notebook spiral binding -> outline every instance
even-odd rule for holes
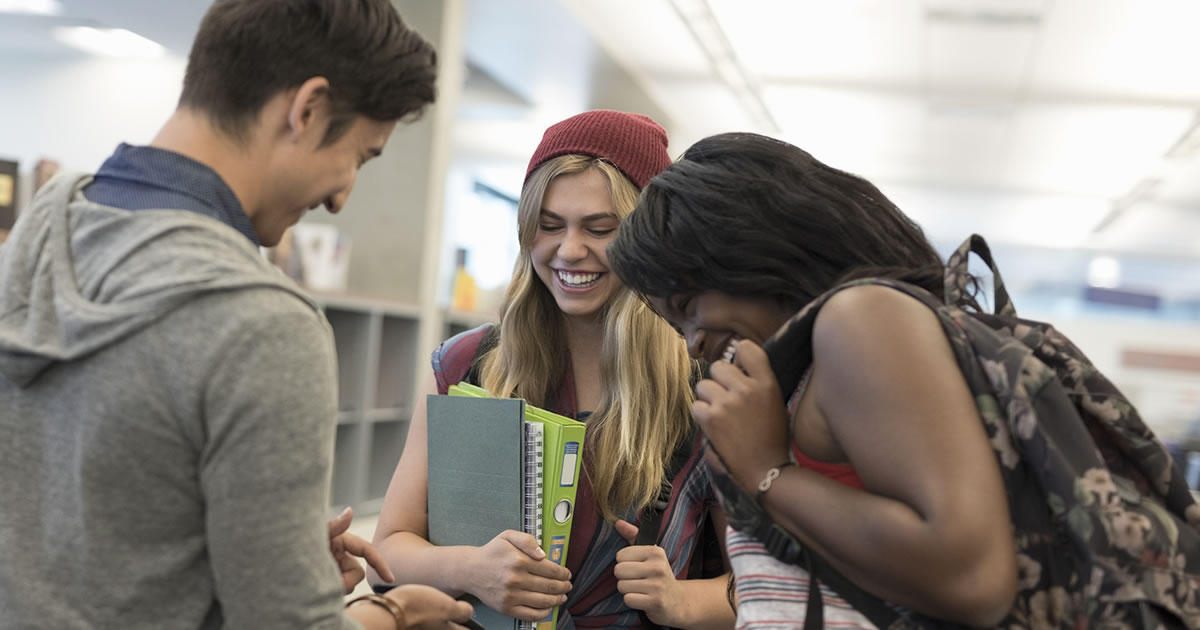
[[[544,475],[544,426],[538,422],[525,422],[525,450],[523,454],[523,526],[524,532],[534,536],[540,546],[544,543],[542,526]],[[519,630],[532,630],[538,626],[536,622],[522,622],[519,623]]]

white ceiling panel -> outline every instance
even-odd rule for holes
[[[920,78],[921,1],[914,0],[709,0],[709,4],[745,66],[764,81],[786,80],[855,85],[882,83],[897,85],[916,85]]]
[[[1105,195],[1116,197],[1126,193],[1159,163],[1162,157],[1191,122],[1193,114],[1187,109],[1175,107],[1138,107],[1111,105],[1038,104],[1022,108],[1018,115],[1008,166],[998,179],[999,184],[1027,189]]]
[[[1027,194],[964,188],[917,186],[876,182],[880,189],[911,217],[921,225],[930,239],[937,242],[957,244],[973,233],[983,234],[992,243],[1063,249],[1082,246],[1086,243],[1091,230],[1108,212],[1108,203],[1104,198],[1066,195]]]
[[[1105,229],[1091,238],[1090,244],[1099,248],[1130,251],[1151,251],[1165,255],[1200,257],[1200,207],[1183,207],[1152,203],[1134,204],[1122,213]],[[1193,267],[1192,272],[1200,280],[1200,265]]]
[[[663,93],[670,95],[672,106],[663,105],[676,120],[677,128],[671,140],[672,152],[678,154],[702,137],[728,131],[755,131],[755,125],[747,112],[731,91],[715,79],[705,80],[678,78],[673,80],[661,80],[660,85]]]
[[[827,163],[869,177],[914,177],[923,170],[919,153],[924,106],[919,98],[882,93],[790,85],[769,85],[764,92],[765,100],[782,127],[781,137],[803,148]]]
[[[564,4],[584,23],[597,39],[618,61],[640,74],[663,77],[705,77],[710,75],[711,69],[705,53],[695,42],[668,0],[659,0],[562,0]]]
[[[997,101],[975,101],[960,99],[936,99],[926,102],[920,143],[913,148],[922,156],[921,165],[924,171],[920,181],[933,185],[977,186],[985,189],[995,187],[996,175],[1004,170],[1011,156],[1011,142],[1016,115],[1015,105]]]
[[[990,22],[982,20],[943,20],[929,18],[921,43],[925,86],[929,92],[975,93],[1010,98],[1018,93],[1028,79],[1031,62],[1041,33],[1037,23]]]
[[[1031,89],[1034,93],[1056,94],[1061,93],[1091,95],[1096,98],[1148,100],[1161,100],[1195,105],[1200,96],[1200,74],[1196,68],[1200,55],[1200,38],[1195,35],[1200,19],[1200,2],[1188,0],[1058,0],[1051,4],[1046,17],[1045,31],[1033,69]]]

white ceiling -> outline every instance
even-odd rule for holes
[[[1200,296],[1200,172],[1200,134],[1171,151],[1195,124],[1200,106],[1200,38],[1193,35],[1200,18],[1200,2],[1186,0],[468,0],[467,58],[487,66],[500,85],[522,96],[507,102],[479,92],[479,82],[465,91],[458,137],[499,154],[526,155],[545,125],[584,106],[598,46],[635,78],[672,123],[672,151],[677,154],[704,135],[737,129],[759,130],[793,142],[830,164],[863,175],[881,187],[942,246],[953,245],[972,232],[984,233],[997,246],[1015,252],[1070,250],[1078,264],[1052,264],[1026,275],[1026,283],[1073,281],[1094,251],[1112,251],[1162,264],[1126,265],[1133,285],[1162,288],[1167,277],[1182,295]],[[162,44],[176,55],[185,55],[208,0],[61,0],[65,18],[0,15],[0,56],[66,54],[46,34],[51,25],[63,22],[127,28]],[[710,57],[722,37],[729,43],[752,90],[738,94]],[[714,25],[695,23],[705,37],[703,46],[682,17],[711,14]],[[756,102],[766,107],[767,119],[753,111]],[[576,22],[566,28],[559,13]]]
[[[62,11],[57,15],[0,14],[0,55],[62,55],[75,54],[63,48],[50,34],[54,26],[72,25],[127,29],[161,44],[174,54],[186,57],[198,25],[212,0],[55,0]]]
[[[1193,32],[1200,19],[1200,3],[1187,0],[709,0],[564,0],[602,45],[635,73],[678,124],[674,143],[681,148],[704,135],[734,129],[756,130],[789,140],[830,164],[863,175],[889,193],[939,241],[957,241],[973,230],[1010,245],[1120,250],[1200,259],[1200,151],[1169,159],[1165,155],[1193,125],[1200,106],[1200,40]],[[777,127],[754,116],[725,81],[708,54],[721,48],[702,21],[692,17],[705,42],[694,35],[681,15],[702,16],[707,8]]]

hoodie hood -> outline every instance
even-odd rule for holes
[[[54,363],[71,361],[102,349],[138,331],[192,299],[206,293],[254,288],[274,288],[292,293],[317,310],[317,306],[299,288],[265,260],[254,245],[235,230],[215,220],[184,210],[153,210],[129,211],[87,202],[81,191],[91,180],[90,176],[63,174],[51,180],[19,218],[9,238],[0,249],[0,377],[25,388]]]

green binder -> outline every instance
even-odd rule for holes
[[[482,545],[507,528],[538,536],[549,558],[560,565],[565,563],[574,514],[585,428],[581,422],[529,405],[522,400],[493,398],[478,386],[462,383],[450,387],[448,396],[431,395],[428,399],[428,506],[430,542],[440,545]],[[534,627],[500,614],[474,599],[477,620],[487,629]],[[553,628],[558,616],[558,610],[536,624],[538,628]],[[532,490],[534,471],[539,471],[540,488]]]

